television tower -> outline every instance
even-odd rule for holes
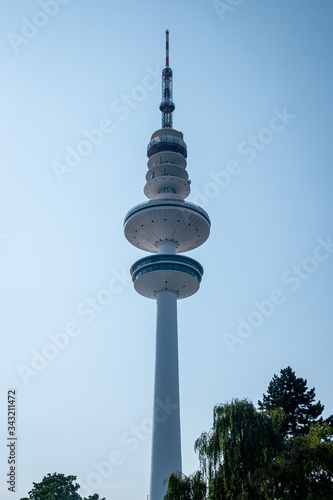
[[[190,296],[197,292],[203,275],[203,267],[191,257],[178,255],[196,248],[206,241],[210,232],[210,220],[208,215],[201,207],[183,200],[190,194],[190,183],[186,169],[187,147],[183,139],[183,133],[172,128],[172,116],[175,106],[172,100],[172,71],[169,65],[169,31],[166,29],[166,63],[162,73],[162,101],[159,108],[162,113],[162,128],[153,133],[147,149],[148,169],[144,193],[149,200],[134,207],[126,214],[124,222],[124,230],[127,240],[136,247],[154,254],[143,257],[132,265],[130,270],[135,289],[139,294],[157,301],[154,401],[150,489],[149,500],[162,500],[168,487],[162,483],[175,471],[182,472],[179,394],[177,320],[177,299],[182,299]]]

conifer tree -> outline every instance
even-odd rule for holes
[[[308,434],[311,425],[317,422],[324,409],[320,402],[315,403],[315,388],[309,390],[307,386],[307,380],[302,378],[297,378],[295,373],[289,365],[288,367],[280,371],[280,376],[275,375],[268,386],[267,395],[263,394],[263,400],[258,402],[259,408],[266,411],[282,408],[285,413],[286,418],[283,424],[283,431],[285,435],[291,436],[304,435]]]

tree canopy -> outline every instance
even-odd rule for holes
[[[33,489],[28,493],[29,497],[21,498],[21,500],[105,500],[105,498],[101,499],[98,494],[91,495],[87,498],[82,498],[77,492],[81,485],[75,483],[77,477],[71,475],[67,476],[59,473],[54,473],[52,474],[47,474],[40,483],[33,483]]]
[[[203,479],[202,474],[199,470],[191,476],[189,478],[183,474],[179,473],[173,473],[170,477],[168,483],[168,489],[166,494],[163,500],[173,500],[176,498],[180,500],[206,500],[206,484]]]
[[[169,479],[165,500],[246,500],[258,499],[275,500],[333,500],[333,428],[329,425],[331,418],[326,421],[319,417],[324,409],[320,403],[314,403],[315,394],[313,388],[309,391],[303,379],[297,379],[290,367],[281,372],[284,383],[280,392],[281,397],[275,405],[273,396],[275,389],[273,385],[260,409],[256,409],[251,401],[247,399],[233,401],[215,406],[213,413],[213,424],[210,431],[202,433],[195,443],[195,449],[199,455],[200,470],[188,477],[180,474],[173,474]],[[273,380],[279,385],[279,377],[274,376]]]
[[[288,367],[280,371],[280,376],[274,375],[272,380],[269,384],[267,391],[267,395],[263,394],[263,401],[258,401],[259,408],[268,411],[281,408],[285,411],[286,418],[283,424],[283,430],[286,435],[306,435],[309,431],[311,425],[317,422],[324,409],[320,402],[315,403],[315,389],[308,389],[306,379],[296,377],[295,373],[289,365]]]
[[[215,499],[240,498],[253,498],[254,483],[258,480],[258,471],[266,467],[283,448],[283,441],[279,429],[283,416],[276,411],[272,419],[267,413],[258,412],[251,401],[234,399],[231,403],[216,405],[213,412],[213,428],[207,433],[202,433],[195,443],[195,449],[199,454],[199,461],[208,483],[209,498]]]

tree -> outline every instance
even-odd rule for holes
[[[275,462],[276,472],[274,481],[270,481],[272,485],[272,498],[281,499],[306,500],[331,500],[333,496],[333,428],[326,423],[320,422],[312,425],[309,432],[306,436],[298,436],[287,440],[285,447],[284,452],[277,457]]]
[[[170,477],[168,481],[168,489],[166,495],[164,496],[164,500],[206,500],[206,485],[203,480],[201,472],[198,471],[192,475],[193,476],[188,477],[183,474],[179,473],[173,473]]]
[[[73,481],[76,481],[76,476],[65,476],[64,474],[54,473],[46,475],[40,483],[33,483],[33,489],[29,492],[29,496],[21,499],[22,500],[105,500],[105,498],[102,499],[96,494],[87,498],[83,498],[76,492],[81,486]]]
[[[195,449],[199,454],[200,466],[207,480],[208,490],[208,498],[212,500],[236,499],[247,498],[258,498],[257,490],[259,489],[262,498],[269,498],[265,482],[258,473],[270,463],[283,447],[283,440],[279,430],[283,416],[278,409],[272,417],[266,413],[258,412],[251,401],[234,399],[232,402],[215,406],[213,414],[213,428],[207,433],[202,433],[195,445]]]
[[[285,412],[286,418],[283,424],[283,433],[288,436],[305,435],[309,432],[311,425],[317,422],[324,409],[320,402],[314,404],[315,396],[315,388],[308,390],[307,381],[301,378],[297,378],[294,372],[289,365],[288,367],[280,371],[280,376],[275,375],[268,386],[267,395],[263,394],[263,401],[258,401],[259,408],[268,411],[280,408]]]

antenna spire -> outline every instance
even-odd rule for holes
[[[176,107],[172,101],[172,89],[173,85],[172,72],[171,68],[169,66],[169,31],[167,28],[166,33],[166,63],[165,67],[162,72],[162,101],[159,108],[162,113],[162,128],[167,128],[172,129],[172,113]]]
[[[169,67],[169,30],[166,30],[166,67]]]

